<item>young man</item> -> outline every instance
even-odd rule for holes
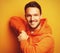
[[[29,3],[25,5],[25,20],[19,19],[21,18],[15,17],[11,18],[10,23],[10,25],[14,28],[19,32],[18,39],[20,43],[20,48],[21,48],[20,52],[23,53],[53,53],[54,43],[54,42],[51,36],[52,36],[51,28],[50,27],[47,23],[46,19],[42,19],[41,17],[41,13],[42,14],[40,5],[36,2],[34,1],[30,2]]]

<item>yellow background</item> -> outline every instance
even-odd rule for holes
[[[17,47],[18,44],[17,43],[16,39],[10,31],[9,28],[8,24],[9,22],[10,17],[13,16],[22,16],[23,18],[24,14],[24,5],[30,1],[32,0],[0,0],[0,53],[14,53],[14,51],[18,50]],[[60,0],[35,0],[41,5],[42,9],[42,13],[43,11],[42,16],[47,18],[48,22],[49,23],[51,27],[53,32],[53,36],[55,43],[54,53],[60,53]]]

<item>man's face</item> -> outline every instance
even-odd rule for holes
[[[27,21],[31,28],[35,28],[39,25],[40,21],[40,17],[41,17],[39,9],[35,7],[30,7],[26,9],[25,16]]]

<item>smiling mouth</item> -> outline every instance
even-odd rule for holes
[[[33,25],[37,22],[31,22],[31,25]]]
[[[30,23],[35,22],[37,22],[37,20],[31,20]]]

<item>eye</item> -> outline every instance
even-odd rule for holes
[[[26,17],[31,17],[31,15],[27,14]]]
[[[34,16],[38,16],[38,14],[34,14]]]

